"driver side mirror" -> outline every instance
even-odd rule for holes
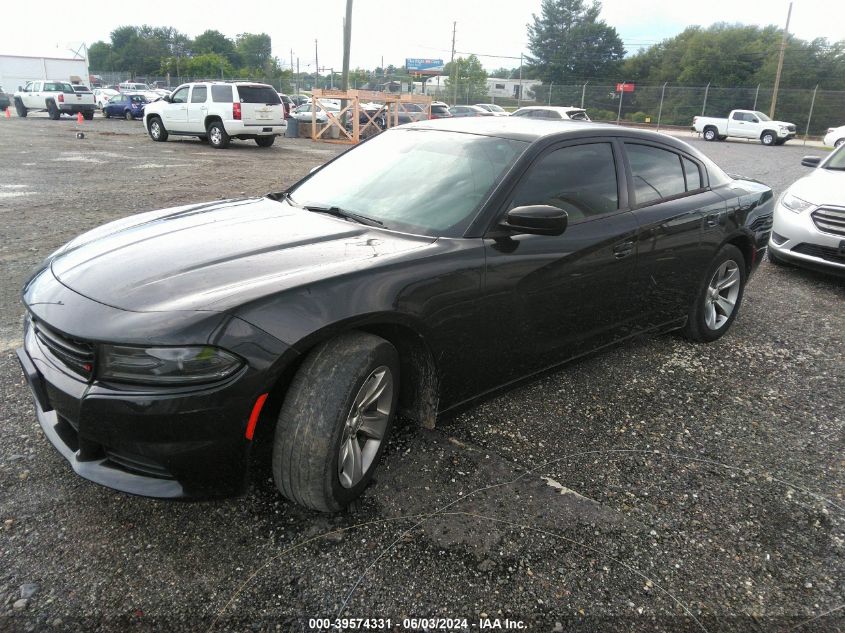
[[[822,159],[818,156],[804,156],[801,160],[801,165],[808,167],[818,167]]]
[[[568,222],[568,216],[567,212],[557,207],[546,205],[530,205],[512,208],[506,215],[505,219],[499,226],[516,234],[529,234],[553,236],[562,234],[566,229]]]

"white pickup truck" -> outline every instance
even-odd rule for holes
[[[26,117],[29,111],[47,111],[51,119],[56,120],[63,114],[76,114],[81,112],[86,120],[92,120],[96,109],[93,92],[75,92],[71,82],[47,80],[34,80],[28,82],[15,93],[13,98],[16,111],[19,117]]]
[[[694,117],[692,127],[697,132],[701,133],[706,141],[723,140],[728,137],[736,137],[750,139],[759,139],[763,145],[781,145],[796,135],[796,126],[792,123],[772,120],[762,112],[749,110],[733,110],[727,119],[699,116]]]

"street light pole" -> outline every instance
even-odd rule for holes
[[[352,10],[353,0],[347,0],[346,5],[346,13],[344,21],[344,44],[343,59],[342,82],[341,89],[348,90],[349,71],[351,42],[351,30]]]

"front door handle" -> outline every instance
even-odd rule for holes
[[[705,219],[707,226],[712,228],[717,226],[719,222],[719,214],[709,214]]]
[[[614,255],[616,259],[621,259],[629,255],[633,252],[634,242],[632,241],[627,241],[620,243],[616,244],[613,249]]]

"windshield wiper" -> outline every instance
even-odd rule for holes
[[[351,219],[365,225],[374,226],[384,226],[384,223],[376,219],[372,218],[346,210],[336,206],[303,205],[302,208],[313,212],[324,213],[337,217],[347,219]]]

